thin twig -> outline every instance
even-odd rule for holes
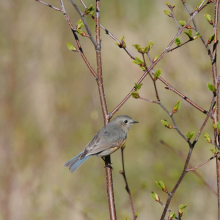
[[[195,167],[193,167],[186,170],[188,171],[194,171],[203,165],[207,163],[213,159],[216,158],[217,155],[214,155],[214,156],[210,158],[204,162],[199,165],[198,165]]]
[[[135,220],[136,219],[136,215],[135,214],[133,202],[130,190],[126,176],[125,172],[124,161],[124,152],[125,146],[121,147],[122,163],[123,172],[122,170],[119,171],[120,175],[121,173],[124,179],[125,182],[125,186],[126,184],[125,188],[129,196],[130,201],[133,215],[133,219]]]
[[[82,13],[78,6],[76,4],[74,0],[68,0],[71,2],[75,9],[77,11],[81,18],[84,24],[87,31],[88,35],[94,46],[96,46],[96,42],[92,35],[91,31],[84,16],[84,13]]]
[[[174,47],[174,48],[168,50],[167,52],[170,52],[176,49],[181,47],[186,44],[192,41],[193,40],[189,40],[183,43],[179,46]]]
[[[166,146],[167,147],[177,155],[183,160],[185,161],[185,157],[179,149],[178,152],[171,146],[166,143],[162,140],[160,140],[160,143]],[[200,179],[204,184],[209,189],[217,196],[217,193],[205,180],[196,170],[191,171],[200,178]],[[193,167],[192,166],[189,162],[189,167]]]

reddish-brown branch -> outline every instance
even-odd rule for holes
[[[120,171],[120,175],[121,173],[124,179],[125,183],[125,186],[126,184],[125,188],[129,196],[130,201],[133,215],[133,219],[135,220],[136,219],[136,215],[135,214],[133,202],[130,190],[126,176],[125,172],[124,161],[124,152],[125,146],[121,147],[122,163],[122,165],[123,171],[120,170],[119,173]]]

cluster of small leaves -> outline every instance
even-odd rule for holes
[[[184,209],[187,207],[187,203],[186,205],[180,204],[179,207],[178,214],[179,212],[179,217],[182,217]]]
[[[77,33],[81,35],[82,36],[86,37],[89,35],[85,35],[87,34],[80,29],[84,26],[83,20],[82,22],[81,18],[76,24],[76,29]]]
[[[181,101],[178,100],[176,104],[174,106],[172,112],[173,114],[177,112],[181,107]]]
[[[137,57],[134,58],[136,59],[132,62],[134,63],[138,65],[139,65],[139,66],[142,70],[146,70],[145,65],[143,61]]]
[[[165,192],[168,193],[167,189],[165,185],[162,181],[155,181],[156,185],[161,189],[163,189],[161,190]]]
[[[75,47],[70,43],[66,43],[68,49],[72,51],[77,51]]]
[[[153,41],[150,41],[147,46],[143,48],[142,47],[141,48],[139,44],[135,44],[133,45],[137,50],[138,52],[142,54],[147,53],[149,52],[152,47],[153,47],[154,43]]]
[[[161,120],[161,123],[167,128],[172,129],[173,127],[166,121],[168,120],[163,119],[165,120]]]
[[[210,24],[213,26],[213,22],[211,17],[212,16],[208,14],[204,14],[204,15],[206,19],[209,23]]]
[[[93,18],[95,18],[95,8],[91,5],[85,10],[84,15],[90,14],[92,17]]]
[[[121,48],[125,48],[126,47],[125,38],[123,35],[120,39],[120,42],[117,42],[116,40],[116,45],[117,45]]]
[[[214,93],[216,92],[216,89],[214,85],[209,83],[207,83],[207,86],[210,91]]]
[[[205,138],[208,143],[212,143],[212,141],[209,134],[207,133],[206,132],[204,136]]]
[[[138,92],[141,88],[143,84],[139,84],[135,83],[134,89],[136,90],[133,92],[131,92],[131,96],[134,98],[138,99],[140,97]]]
[[[203,36],[198,33],[200,32],[196,32],[195,36],[192,35],[192,31],[190,28],[188,32],[184,32],[189,38],[190,41],[194,40],[201,36]]]
[[[188,131],[186,135],[187,139],[190,140],[192,139],[195,133],[196,132],[192,132]]]
[[[160,77],[161,73],[161,69],[159,69],[155,71],[154,75],[154,79],[155,81]]]

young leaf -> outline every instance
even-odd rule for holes
[[[173,108],[173,112],[172,110],[173,114],[177,112],[181,107],[181,100],[180,102],[179,99]]]
[[[196,32],[195,36],[193,38],[194,40],[197,39],[197,38],[203,36],[198,33],[200,32]]]
[[[169,11],[165,10],[164,9],[164,13],[170,17],[172,17],[172,15]]]
[[[188,39],[193,40],[192,31],[190,28],[188,32],[183,32],[190,38]]]
[[[208,133],[205,133],[204,138],[205,136],[205,138],[208,143],[212,143],[212,142]]]
[[[165,5],[169,5],[169,4],[168,0],[165,4]]]
[[[139,212],[136,212],[135,215],[136,219],[139,215]]]
[[[155,182],[159,188],[163,190],[164,192],[168,192],[166,187],[164,183],[161,181],[155,181]]]
[[[186,24],[186,21],[179,21],[179,23],[182,27],[183,26]]]
[[[200,1],[200,2],[195,9],[196,10],[197,10],[203,1],[203,0]],[[202,6],[206,3],[204,2]]]
[[[160,199],[158,195],[154,192],[151,192],[150,194],[153,199],[158,202],[159,200],[160,202]]]
[[[152,48],[154,44],[153,40],[152,42],[151,40],[148,44],[149,49],[153,49]]]
[[[170,129],[173,127],[164,119],[165,120],[161,120],[161,123],[166,127]]]
[[[84,32],[80,29],[76,29],[77,33],[81,34],[79,35],[86,37],[84,36],[88,36],[84,33],[86,32]]]
[[[218,121],[216,124],[216,126],[218,131],[220,131],[220,125]]]
[[[180,204],[179,206],[179,210],[178,211],[180,216],[182,216],[184,209],[187,207],[187,203],[186,205]]]
[[[138,52],[139,52],[143,51],[140,49],[142,49],[139,44],[134,44],[133,46],[136,48]]]
[[[131,96],[136,99],[138,99],[140,97],[138,92],[136,90],[135,92],[131,92]]]
[[[76,48],[70,43],[66,43],[68,49],[72,51],[76,51]]]
[[[155,58],[151,61],[155,62],[159,57],[159,55],[155,56]]]
[[[160,69],[156,70],[156,72],[154,74],[154,80],[156,80],[160,77],[161,73],[161,69]]]
[[[176,216],[175,212],[174,211],[170,213],[168,220],[171,220],[175,218]]]
[[[208,42],[208,44],[211,44],[215,37],[215,34],[214,34],[210,36]]]
[[[86,10],[84,14],[86,15],[87,14],[93,15],[95,10],[95,9],[91,4]]]
[[[83,21],[80,19],[76,24],[76,29],[81,29],[84,25]]]
[[[177,36],[175,39],[175,43],[177,46],[181,46],[181,42],[179,38]]]
[[[212,92],[215,92],[216,90],[215,86],[213,84],[207,83],[207,85],[208,89]]]
[[[126,47],[125,38],[123,35],[121,38],[120,37],[122,47],[125,48]]]
[[[211,15],[207,14],[204,14],[205,17],[210,24],[213,25],[213,22],[211,18]]]
[[[216,149],[210,149],[210,150],[214,155],[218,153],[218,149],[214,148]]]
[[[186,135],[189,141],[190,140],[193,138],[193,137],[195,133],[196,132],[192,132],[188,131]]]
[[[134,63],[140,65],[145,63],[140,59],[137,57],[136,56],[134,62],[133,60]]]
[[[134,83],[135,85],[135,90],[137,91],[141,89],[139,88],[141,88],[143,84],[142,83],[140,84]]]

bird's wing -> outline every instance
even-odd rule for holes
[[[120,134],[116,131],[118,130],[110,131],[102,130],[95,135],[86,147],[84,152],[86,156],[99,153],[110,148],[117,147],[117,146],[120,147],[123,143],[125,139],[125,137],[118,135]]]

